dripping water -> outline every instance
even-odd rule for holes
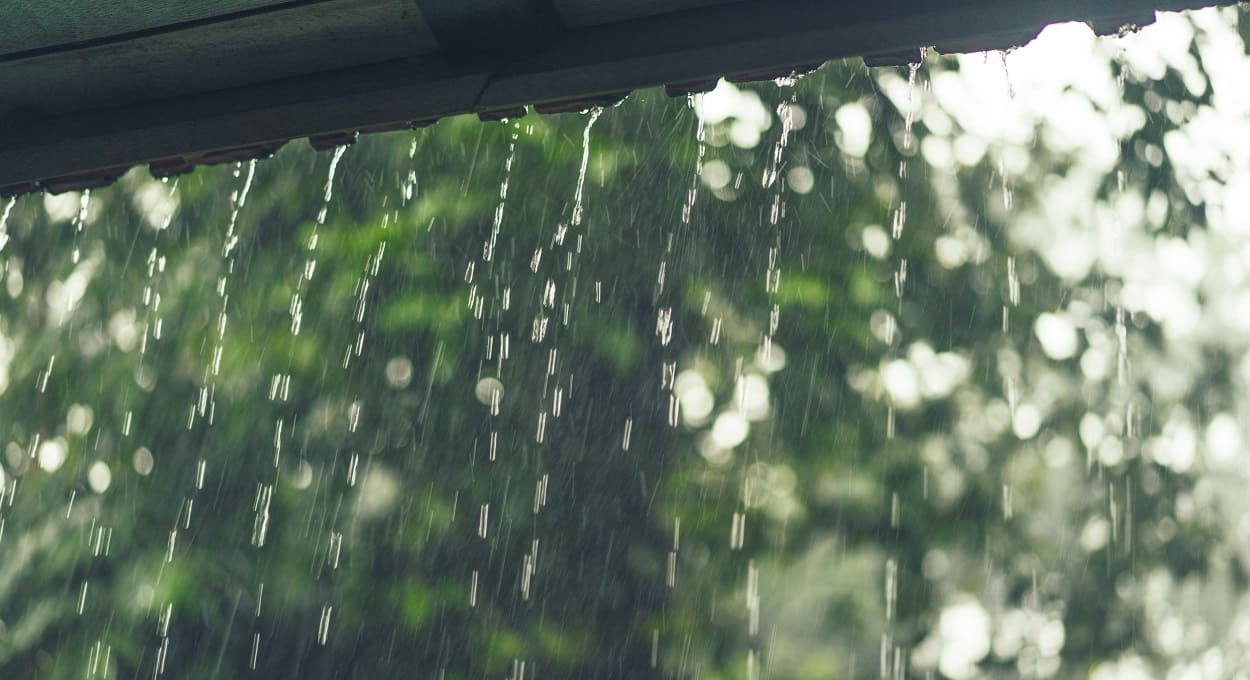
[[[81,193],[79,201],[79,209],[73,218],[72,223],[74,231],[74,243],[71,258],[73,264],[78,264],[81,258],[81,252],[80,241],[88,215],[90,203],[91,189],[86,189]]]
[[[580,225],[583,220],[583,194],[589,158],[591,129],[605,110],[601,107],[595,107],[589,111],[587,122],[583,132],[581,162],[577,180],[571,221],[574,226]]]
[[[10,197],[6,202],[2,210],[0,210],[0,252],[2,252],[9,240],[7,225],[12,211],[16,202],[16,197]]]

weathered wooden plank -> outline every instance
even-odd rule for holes
[[[174,0],[164,1],[142,0],[13,0],[0,3],[0,55],[46,49],[179,24],[204,20],[225,15],[268,7],[293,4],[292,0]]]
[[[48,54],[0,63],[0,120],[7,116],[34,118],[73,111],[188,95],[288,77],[429,53],[437,48],[414,4],[406,0],[336,0],[275,10],[267,13],[63,53]]]

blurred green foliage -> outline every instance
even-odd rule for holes
[[[604,113],[590,131],[582,223],[572,220],[587,115],[529,116],[503,125],[449,118],[426,130],[364,137],[341,157],[324,223],[317,225],[330,157],[295,143],[256,167],[230,243],[231,210],[253,169],[218,166],[160,184],[138,169],[88,199],[85,221],[59,213],[66,199],[20,198],[10,219],[0,326],[8,382],[1,396],[4,495],[0,497],[0,666],[3,677],[67,677],[792,678],[874,677],[910,660],[958,592],[1059,618],[1066,633],[1059,667],[1035,673],[1074,677],[1130,649],[1149,658],[1139,597],[1124,596],[1124,578],[1158,565],[1180,577],[1207,569],[1214,529],[1196,514],[1164,542],[1153,537],[1191,481],[1138,458],[1118,467],[1088,466],[1080,452],[1059,468],[1043,462],[1046,440],[1076,437],[1082,387],[1077,361],[1047,363],[1069,393],[1037,438],[1022,442],[1008,427],[967,436],[971,423],[1010,399],[998,368],[1005,351],[1026,367],[1048,362],[1032,338],[1032,318],[1101,289],[1060,282],[1034,254],[1009,242],[992,158],[950,172],[954,200],[906,137],[931,134],[921,119],[905,134],[905,116],[861,65],[836,62],[790,86],[750,84],[774,119],[757,148],[738,148],[710,123],[700,162],[724,164],[730,178],[718,188],[694,177],[701,144],[689,102],[646,90]],[[880,390],[852,384],[920,342],[968,361],[967,377],[950,395],[895,410]],[[765,379],[770,408],[740,445],[721,451],[708,443],[716,414],[732,410],[740,377]],[[1175,191],[1169,169],[1133,157],[1134,144],[1159,143],[1169,123],[1158,117],[1121,145],[1133,189]],[[674,376],[697,372],[719,406],[706,423],[669,424]],[[1039,144],[1029,176],[1014,179],[1014,204],[1026,207],[1068,160]],[[1134,534],[1088,553],[1074,542],[1088,519],[1115,507]],[[853,102],[871,114],[871,142],[863,158],[843,152],[835,112]],[[981,261],[946,267],[933,256],[936,239],[965,229],[990,249]],[[888,225],[904,199],[907,225],[886,258],[868,254],[864,227]],[[1202,104],[1171,75],[1160,82],[1125,82],[1125,102],[1156,96]],[[781,150],[781,180],[762,184],[789,105],[803,115]],[[1017,305],[1009,305],[1004,261],[1032,272]],[[988,656],[986,671],[1005,678],[1022,667],[1015,657]],[[63,465],[40,465],[50,441],[66,450]],[[498,208],[502,216],[493,258],[483,256]],[[794,167],[811,173],[811,192],[794,191]],[[1113,326],[1115,307],[1090,298],[1097,315]],[[781,274],[774,294],[764,285],[771,256]],[[785,368],[770,370],[766,344],[785,354]],[[958,65],[943,59],[927,65],[918,80]],[[503,386],[497,415],[492,413],[489,377]],[[698,190],[689,221],[681,219],[692,185]],[[897,601],[890,600],[889,570],[896,570]],[[902,296],[894,282],[905,259]],[[730,546],[741,520],[742,548]]]

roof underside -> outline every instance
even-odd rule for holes
[[[197,165],[266,156],[291,139],[308,137],[318,149],[352,140],[356,133],[416,126],[449,115],[474,112],[486,119],[514,116],[531,104],[540,111],[575,110],[613,101],[636,88],[666,84],[673,95],[708,89],[720,76],[759,80],[811,68],[833,58],[864,56],[869,64],[904,64],[915,60],[922,45],[950,53],[1002,49],[1026,43],[1046,24],[1081,19],[1103,34],[1153,21],[1154,11],[1232,3],[1227,0],[882,0],[867,2],[820,0],[202,0],[196,3],[153,3],[148,0],[26,0],[0,8],[0,195],[42,190],[61,191],[107,184],[135,164],[149,164],[158,177],[186,171]]]

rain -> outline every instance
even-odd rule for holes
[[[1155,24],[1099,38],[1086,24],[1054,24],[1028,45],[1004,52],[938,54],[898,67],[843,60],[775,79],[722,79],[697,92],[635,91],[618,104],[488,121],[457,115],[417,129],[372,134],[321,150],[290,143],[270,159],[230,163],[160,180],[136,168],[104,188],[3,198],[0,218],[0,677],[599,678],[1225,678],[1250,668],[1250,528],[1247,503],[1250,355],[1250,67],[1242,8],[1159,14]]]

